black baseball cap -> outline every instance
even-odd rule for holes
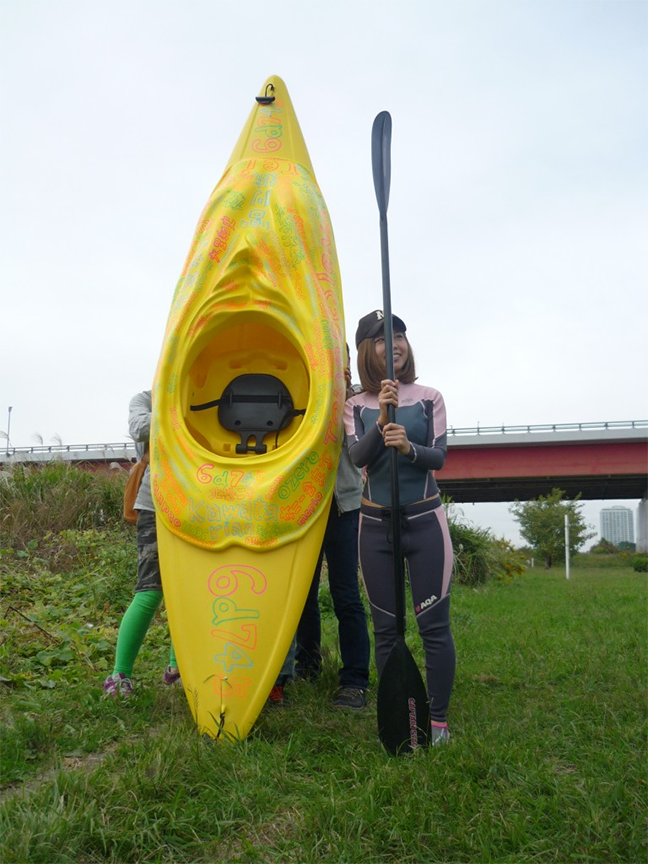
[[[373,338],[380,334],[384,331],[384,314],[382,310],[375,310],[360,319],[356,333],[355,340],[357,349],[364,339]],[[404,322],[398,316],[392,315],[392,322],[393,332],[398,332],[405,333],[407,328]]]

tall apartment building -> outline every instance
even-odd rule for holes
[[[600,530],[601,538],[615,545],[625,542],[634,543],[634,516],[633,511],[629,508],[621,506],[614,506],[609,508],[605,508],[600,511]]]

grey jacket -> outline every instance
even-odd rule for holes
[[[340,512],[346,512],[360,508],[362,492],[362,471],[354,465],[350,458],[347,447],[343,445],[340,455],[336,477],[334,493],[335,502]]]
[[[152,391],[148,390],[139,393],[131,399],[129,406],[129,434],[134,441],[137,455],[140,460],[148,448],[152,410]],[[150,471],[148,465],[143,476],[134,509],[151,511],[155,510],[152,498],[150,480]]]

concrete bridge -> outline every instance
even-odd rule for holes
[[[524,426],[453,428],[448,429],[448,456],[446,465],[438,478],[443,493],[458,503],[503,502],[532,499],[549,493],[555,487],[562,489],[570,499],[580,493],[582,500],[627,499],[644,499],[648,497],[648,420]],[[103,444],[40,446],[24,448],[3,447],[0,451],[0,467],[13,463],[39,463],[55,460],[64,460],[93,469],[113,467],[127,468],[136,457],[133,442]]]

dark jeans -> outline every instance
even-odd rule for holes
[[[342,667],[339,671],[339,685],[366,689],[368,684],[370,651],[366,614],[360,597],[358,567],[358,538],[359,510],[340,513],[334,501],[331,507],[322,548],[306,603],[297,630],[296,672],[299,677],[317,678],[321,671],[321,627],[318,594],[323,556],[327,559],[330,589],[335,613],[338,620],[339,643]]]

